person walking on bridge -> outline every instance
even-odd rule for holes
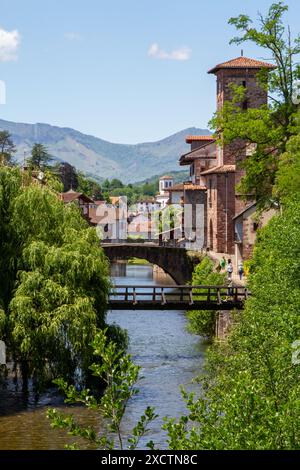
[[[244,279],[243,278],[244,270],[243,265],[243,261],[241,261],[243,260],[239,261],[238,268],[238,272],[240,280]]]
[[[223,256],[221,260],[220,261],[220,267],[221,271],[224,271],[226,267],[226,260],[224,256]]]
[[[231,259],[228,259],[227,269],[228,281],[232,281],[233,266],[232,263]]]

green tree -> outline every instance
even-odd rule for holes
[[[54,165],[54,170],[55,174],[57,174],[62,182],[64,187],[63,190],[65,192],[69,191],[71,189],[75,190],[78,186],[78,175],[75,167],[66,162],[62,162],[64,163]]]
[[[275,197],[284,203],[293,198],[297,198],[300,193],[300,134],[291,138],[287,145],[287,150],[281,157],[279,164],[279,168],[277,172],[274,190]]]
[[[143,195],[150,196],[155,196],[158,191],[158,181],[157,181],[153,183],[148,183],[148,182],[143,185],[141,189]]]
[[[77,367],[81,367],[84,375],[91,361],[92,349],[89,345],[94,337],[97,328],[105,328],[106,299],[109,282],[108,263],[99,244],[99,240],[94,229],[88,227],[77,208],[72,205],[65,206],[49,188],[34,185],[24,186],[18,169],[1,168],[0,173],[0,260],[0,289],[1,303],[4,307],[5,321],[2,314],[1,332],[7,344],[9,354],[17,365],[21,366],[24,390],[29,377],[34,377],[37,385],[59,375],[73,379]]]
[[[8,131],[2,130],[4,131],[0,131],[0,165],[6,165],[11,163],[13,154],[16,152],[16,148],[13,142],[11,135]]]
[[[31,152],[31,156],[28,160],[28,165],[32,168],[38,170],[45,170],[49,165],[49,164],[52,160],[53,159],[48,152],[47,148],[42,144],[38,143],[36,143],[33,147]]]
[[[124,186],[124,184],[118,179],[112,179],[110,183],[110,188],[112,189],[123,188]]]
[[[79,192],[83,193],[88,196],[94,199],[95,200],[102,200],[103,196],[102,193],[102,189],[100,185],[95,181],[93,179],[87,178],[83,172],[79,172],[78,175],[78,183],[76,189]]]
[[[64,187],[63,183],[60,178],[55,171],[52,171],[48,169],[45,173],[45,181],[48,187],[54,191],[58,193],[60,193],[64,191]]]
[[[102,186],[104,191],[109,191],[111,187],[110,182],[107,178],[103,183],[103,185]]]
[[[187,312],[188,324],[188,329],[190,332],[212,340],[215,336],[215,332],[217,312],[211,311],[201,311],[197,310],[193,311]],[[226,275],[223,273],[219,273],[214,270],[215,267],[213,261],[206,256],[196,267],[193,274],[192,284],[196,286],[205,285],[215,285],[224,286],[226,283]],[[198,293],[195,290],[195,295]],[[201,293],[204,292],[202,288]]]
[[[91,427],[87,428],[83,427],[75,421],[72,415],[64,416],[55,409],[47,411],[53,428],[66,429],[70,435],[83,438],[98,449],[111,450],[116,448],[116,443],[113,436],[117,436],[118,446],[122,451],[125,445],[125,439],[122,433],[122,422],[129,400],[138,394],[138,390],[135,385],[139,377],[140,367],[133,363],[130,355],[124,353],[114,341],[108,341],[104,331],[98,332],[93,342],[94,355],[98,357],[98,361],[91,366],[94,376],[100,379],[100,384],[104,381],[106,388],[101,398],[97,399],[87,390],[78,393],[74,386],[70,386],[61,379],[55,382],[67,397],[66,403],[82,403],[92,410],[98,410],[102,422],[104,418],[104,428],[99,436],[97,430]],[[148,407],[145,412],[132,431],[132,436],[127,439],[127,448],[131,450],[136,449],[142,437],[147,434],[149,425],[157,416],[152,407]],[[148,442],[148,447],[153,448],[153,442]],[[77,442],[70,448],[78,449]]]
[[[178,421],[172,420],[166,423],[171,449],[300,449],[300,367],[292,363],[293,342],[300,339],[300,272],[299,268],[300,236],[300,201],[298,193],[298,201],[289,202],[282,215],[275,216],[265,228],[261,230],[252,262],[252,273],[249,277],[249,285],[252,295],[238,321],[225,344],[215,344],[209,351],[206,366],[206,375],[201,378],[203,394],[199,399],[184,394],[188,404],[189,414]]]
[[[242,87],[233,87],[233,102],[226,102],[222,110],[216,113],[211,122],[211,127],[219,134],[219,143],[222,145],[230,143],[238,139],[244,143],[244,147],[252,150],[241,165],[247,172],[239,187],[241,194],[253,194],[260,205],[264,206],[273,201],[273,188],[281,154],[286,151],[286,145],[289,138],[297,132],[297,105],[294,98],[296,83],[300,76],[300,68],[297,61],[297,56],[300,52],[300,38],[299,34],[293,41],[289,28],[285,26],[283,18],[288,8],[283,2],[273,3],[265,17],[259,14],[257,28],[247,15],[241,15],[230,19],[229,23],[241,32],[241,36],[234,38],[231,42],[237,44],[247,41],[251,42],[265,50],[268,56],[276,66],[275,70],[262,69],[258,76],[261,87],[269,91],[269,104],[256,109],[250,108],[245,110],[239,105],[247,96],[247,90]]]

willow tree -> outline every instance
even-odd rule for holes
[[[9,352],[16,364],[20,365],[25,389],[29,377],[34,377],[39,384],[45,380],[58,376],[73,378],[78,369],[85,371],[91,362],[92,354],[90,345],[97,329],[105,327],[106,297],[109,284],[108,277],[108,263],[100,246],[95,230],[89,227],[75,206],[65,206],[50,189],[36,185],[22,186],[20,173],[16,170],[1,168],[0,173],[0,211],[4,216],[0,223],[0,275],[3,282],[0,293],[5,314],[2,318],[1,327]]]

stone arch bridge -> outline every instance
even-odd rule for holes
[[[178,285],[182,285],[192,280],[192,274],[195,267],[203,258],[203,254],[185,250],[184,248],[162,246],[144,243],[140,244],[129,243],[125,244],[117,244],[110,243],[106,244],[102,244],[105,253],[111,262],[133,258],[145,259],[151,263],[161,267],[165,272],[169,274]]]

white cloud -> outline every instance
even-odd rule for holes
[[[79,33],[75,32],[66,32],[64,35],[65,39],[67,39],[69,41],[78,41],[82,40],[82,37]]]
[[[187,47],[182,47],[178,49],[176,49],[170,52],[164,51],[166,50],[161,49],[157,43],[153,43],[150,47],[148,51],[148,55],[153,58],[165,60],[170,60],[185,61],[190,59],[192,50]]]
[[[18,31],[16,30],[11,31],[7,31],[0,27],[0,61],[4,62],[9,61],[17,60],[17,51],[20,41],[20,36]]]

